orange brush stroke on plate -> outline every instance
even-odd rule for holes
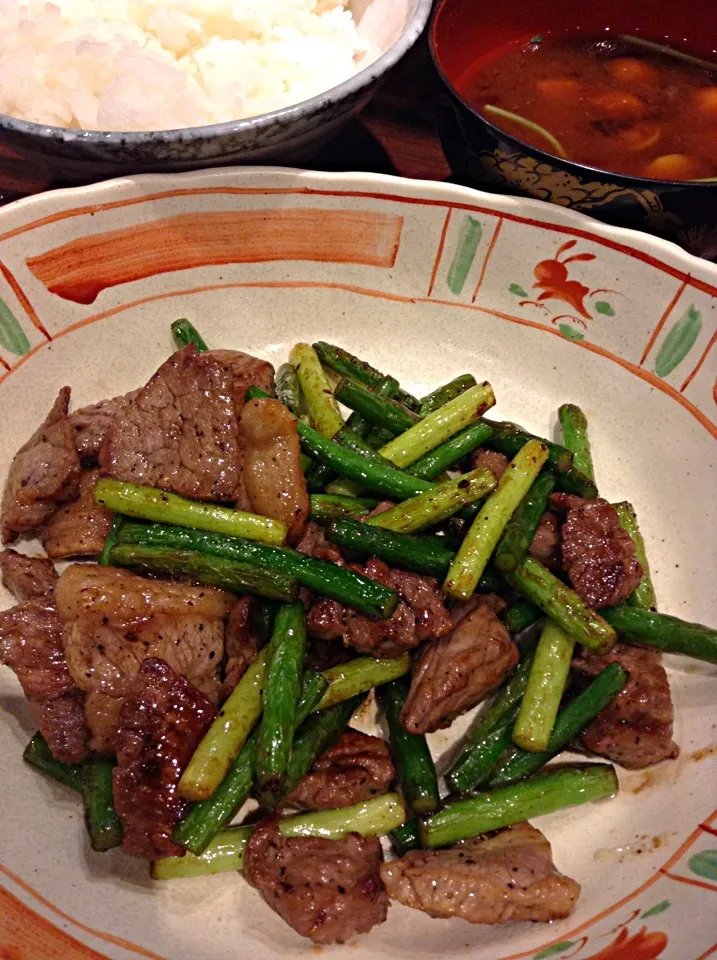
[[[638,933],[630,936],[627,929],[623,929],[612,944],[585,960],[657,960],[666,948],[668,944],[668,938],[663,932],[647,932],[647,927],[643,926]]]
[[[359,264],[388,269],[395,264],[404,217],[387,214],[361,211],[296,208],[185,214],[78,239],[29,259],[28,268],[49,291],[67,300],[83,304],[91,304],[104,289],[164,273],[205,266],[288,260]]]
[[[0,887],[0,960],[64,960],[108,960],[105,956],[88,947],[58,928],[26,906],[6,890]]]

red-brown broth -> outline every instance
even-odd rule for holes
[[[462,96],[480,112],[487,104],[507,110],[541,125],[560,142],[569,160],[617,173],[668,180],[690,180],[717,177],[717,74],[666,56],[648,54],[618,41],[550,37],[518,46],[488,63],[481,62],[466,74],[459,86]],[[489,120],[510,134],[549,153],[556,153],[541,135],[511,121],[491,115]]]

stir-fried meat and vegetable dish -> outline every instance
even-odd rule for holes
[[[612,504],[598,495],[585,416],[570,403],[560,408],[561,444],[484,416],[496,402],[492,387],[466,374],[419,400],[367,363],[328,343],[298,344],[276,375],[268,363],[238,351],[210,349],[187,321],[172,325],[178,348],[139,390],[71,413],[68,386],[11,464],[0,511],[5,545],[25,536],[40,539],[47,556],[28,556],[8,546],[0,555],[0,573],[18,604],[0,614],[0,659],[16,673],[38,726],[24,759],[81,794],[91,846],[149,859],[155,880],[237,871],[291,927],[320,944],[342,942],[385,921],[392,900],[440,918],[490,924],[566,917],[580,896],[580,885],[555,868],[549,842],[527,819],[616,794],[615,764],[634,769],[677,757],[670,686],[660,657],[664,650],[717,663],[717,631],[658,613],[644,545],[631,504]],[[489,704],[451,753],[451,766],[439,779],[426,737],[484,702]],[[374,690],[388,740],[352,729],[351,719]],[[608,760],[543,767],[566,749]]]

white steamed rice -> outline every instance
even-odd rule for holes
[[[0,113],[36,122],[71,128],[132,131],[180,128],[249,117],[304,100],[339,84],[357,71],[361,57],[368,53],[344,0],[53,0],[0,0]]]

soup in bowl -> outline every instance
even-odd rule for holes
[[[633,0],[601,0],[579,11],[566,0],[550,0],[536,8],[521,0],[510,0],[485,10],[478,19],[470,0],[442,0],[433,23],[431,43],[434,59],[448,90],[441,113],[441,137],[449,160],[457,177],[572,206],[606,220],[639,227],[669,236],[700,255],[717,258],[717,81],[717,51],[705,26],[713,16],[710,0],[689,0],[677,10],[665,5],[650,9],[650,25],[645,22],[644,6]]]

